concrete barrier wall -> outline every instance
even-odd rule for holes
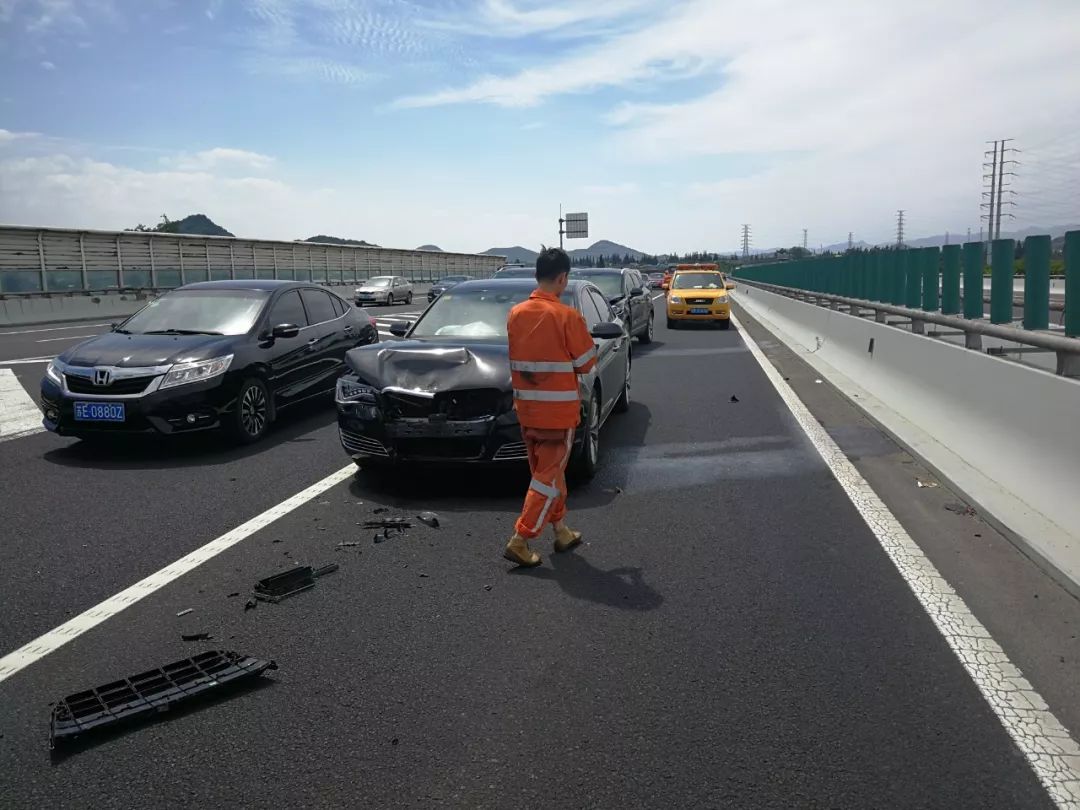
[[[96,295],[82,295],[84,294],[28,296],[0,298],[0,325],[23,325],[56,323],[69,321],[92,320],[108,321],[127,317],[142,307],[153,297],[153,293],[131,293],[107,293]],[[426,304],[426,294],[430,284],[413,284],[414,303],[419,309]],[[347,299],[352,300],[355,285],[327,287]]]
[[[1080,583],[1080,432],[1076,427],[1076,416],[1080,407],[1080,382],[843,313],[802,302],[739,283],[735,300],[846,393],[861,389],[862,406],[901,441],[924,458],[1022,541],[1030,550],[1076,583]]]

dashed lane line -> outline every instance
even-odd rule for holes
[[[29,364],[47,363],[54,359],[55,356],[43,356],[45,357],[24,358],[0,361],[0,366],[10,365]]]
[[[99,333],[90,334],[40,339],[38,339],[34,342],[39,343],[76,340],[89,338],[98,336]]]
[[[109,323],[95,323],[85,324],[86,323],[71,326],[43,328],[14,331],[0,331],[0,337],[11,335],[19,335],[68,330],[92,328],[105,326],[109,326]]]
[[[344,467],[158,571],[8,654],[0,659],[0,683],[53,652],[64,645],[228,549],[355,474],[355,467],[352,463]]]
[[[8,368],[0,368],[0,443],[42,432],[45,428],[41,424],[41,413],[37,405],[16,377],[15,372]]]
[[[953,589],[786,382],[733,314],[731,318],[744,342],[835,477],[1006,730],[1024,756],[1058,808],[1080,808],[1080,747],[1050,710],[1045,701]]]

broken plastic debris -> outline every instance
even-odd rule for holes
[[[392,519],[373,520],[365,522],[363,528],[368,529],[377,528],[402,530],[412,528],[412,523],[404,518],[390,518]]]
[[[299,566],[284,572],[267,577],[257,582],[254,589],[254,594],[257,599],[276,603],[290,596],[314,587],[315,579],[338,570],[339,566],[335,562],[315,569],[310,566]]]
[[[820,379],[815,379],[815,384],[822,384],[823,381]]]
[[[233,592],[228,594],[227,593],[227,598],[232,598],[240,596],[240,592]]]
[[[974,516],[977,514],[975,509],[962,503],[949,503],[944,505],[944,509],[957,514],[967,516]]]
[[[182,640],[187,641],[198,641],[209,640],[213,638],[209,633],[203,632],[196,632],[198,633],[184,634],[181,635]]]
[[[235,652],[217,650],[205,652],[141,673],[67,696],[53,706],[50,723],[50,748],[72,743],[79,737],[110,727],[152,717],[178,703],[198,698],[211,691],[216,692],[257,676],[269,669],[278,669],[274,661],[242,655]]]
[[[939,484],[935,482],[925,482],[921,480],[916,479],[916,483],[918,488],[935,488],[939,486]]]
[[[484,586],[484,590],[486,591],[490,591],[492,590],[492,586],[489,584]]]
[[[177,617],[181,617],[191,613],[193,612],[193,608],[190,608],[182,610],[176,614]]]
[[[255,599],[251,599],[246,602],[244,608],[245,612],[252,609],[256,608],[258,603]]]
[[[439,519],[437,513],[426,511],[418,514],[417,519],[429,527],[439,529]]]
[[[356,547],[361,545],[361,541],[342,541],[337,544],[337,548],[347,548]]]
[[[378,507],[373,509],[373,514],[380,514],[388,512],[390,508],[384,507]]]
[[[738,397],[734,395],[732,395],[729,401],[732,403],[737,403],[740,401]]]

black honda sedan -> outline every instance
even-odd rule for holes
[[[374,319],[333,293],[316,285],[289,281],[238,280],[194,283],[163,294],[109,332],[79,344],[53,359],[40,386],[45,428],[62,435],[86,438],[127,433],[180,434],[222,427],[244,444],[261,438],[282,408],[334,390],[335,380],[345,370],[344,357],[351,348],[379,341]]]
[[[430,302],[457,284],[473,279],[467,275],[451,275],[444,277],[433,283],[427,295],[427,300]]]
[[[511,307],[527,298],[535,288],[535,280],[493,279],[462,282],[436,299],[414,324],[396,323],[390,330],[405,340],[354,349],[347,354],[348,372],[338,382],[336,395],[340,436],[344,449],[360,467],[397,462],[498,463],[528,458],[513,403],[506,323]],[[581,378],[582,416],[570,469],[581,479],[593,476],[599,456],[601,426],[612,412],[627,410],[630,394],[630,341],[623,324],[595,284],[571,280],[562,300],[582,313],[596,343],[598,359],[595,369]]]

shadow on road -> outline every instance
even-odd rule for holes
[[[621,567],[605,571],[594,566],[584,557],[576,553],[550,554],[547,559],[551,567],[515,568],[508,572],[514,576],[521,576],[554,581],[568,596],[623,610],[640,611],[656,610],[662,603],[664,597],[645,582],[641,568]]]
[[[253,445],[243,446],[234,445],[223,432],[215,430],[184,436],[123,435],[107,436],[91,441],[76,441],[45,453],[42,457],[48,462],[67,467],[105,469],[162,469],[204,466],[226,463],[258,455],[285,443],[305,443],[315,440],[305,435],[337,422],[333,406],[314,400],[282,411],[279,419],[261,441]]]

